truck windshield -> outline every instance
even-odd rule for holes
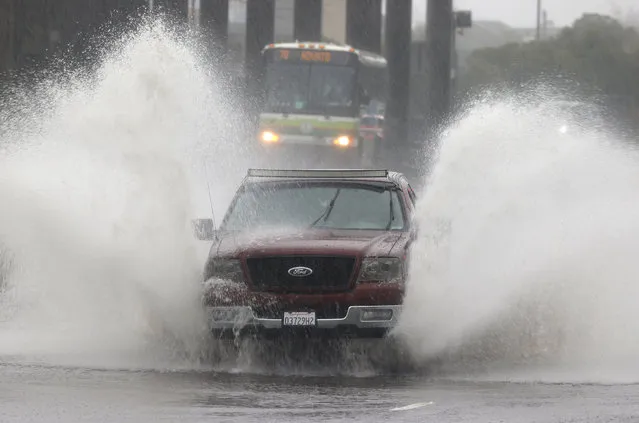
[[[222,230],[237,231],[268,230],[280,228],[300,229],[307,228],[349,229],[362,230],[404,230],[405,222],[401,200],[397,191],[387,188],[332,183],[330,184],[283,184],[255,186],[241,192],[230,209],[222,226]]]
[[[272,63],[267,66],[266,91],[267,93],[265,111],[275,113],[287,113],[316,114],[346,117],[354,115],[358,109],[355,100],[355,68],[348,66],[344,66],[317,64],[312,65],[304,64]]]

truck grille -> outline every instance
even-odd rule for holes
[[[334,292],[349,290],[355,264],[355,257],[291,256],[293,257],[279,257],[247,258],[247,264],[251,280],[253,285],[257,291],[274,291],[296,293]],[[288,270],[300,266],[312,269],[312,274],[302,277],[291,276]]]

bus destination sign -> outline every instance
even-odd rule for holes
[[[341,52],[317,50],[291,49],[273,49],[269,51],[269,61],[274,62],[307,63],[331,64],[338,65],[347,65],[352,57],[352,54],[347,52]]]

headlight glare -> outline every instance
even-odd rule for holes
[[[267,143],[275,143],[279,141],[279,135],[276,133],[272,131],[266,130],[261,133],[261,138],[262,142]]]
[[[338,137],[333,140],[333,144],[340,147],[349,147],[351,144],[351,139],[349,136],[343,135]]]

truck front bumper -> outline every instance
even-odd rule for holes
[[[382,338],[397,325],[402,306],[398,305],[376,305],[372,306],[349,306],[344,318],[318,318],[313,325],[286,325],[283,318],[266,318],[256,317],[251,307],[247,306],[216,307],[207,307],[208,324],[213,335],[220,338],[232,338],[244,335],[270,336],[295,335],[311,336],[316,335],[335,337]]]

